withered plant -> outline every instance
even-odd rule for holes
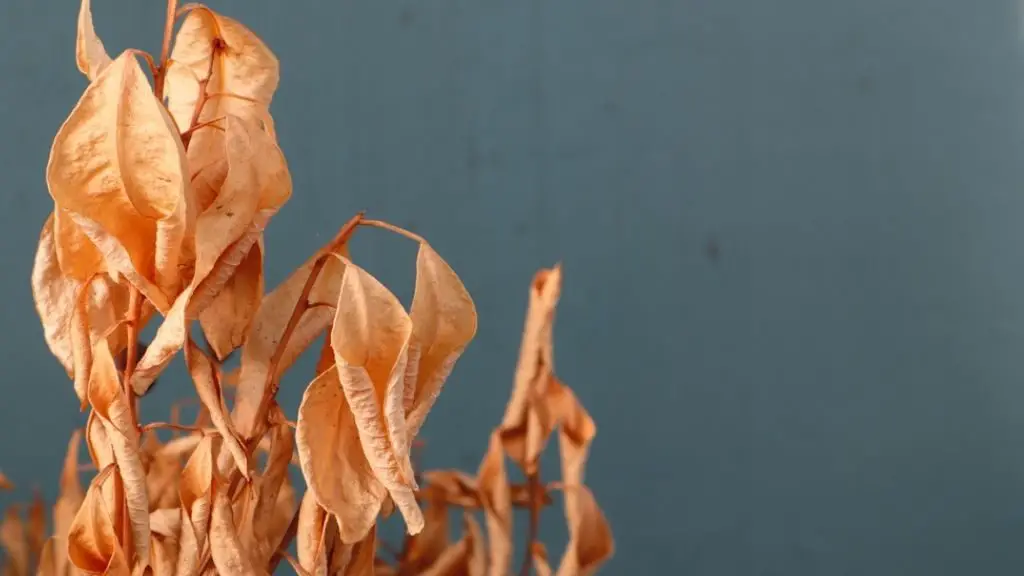
[[[88,420],[68,444],[51,526],[39,494],[28,506],[10,506],[0,527],[4,576],[91,574],[135,575],[270,574],[286,560],[298,574],[505,575],[513,571],[513,509],[530,510],[520,574],[552,574],[538,531],[540,511],[559,495],[564,501],[570,543],[555,572],[563,576],[591,574],[613,553],[611,531],[582,476],[595,424],[554,371],[552,329],[561,283],[560,267],[539,271],[533,284],[512,397],[475,476],[457,471],[418,471],[412,462],[418,434],[447,377],[478,329],[475,305],[458,276],[422,237],[358,213],[334,237],[273,290],[264,294],[264,228],[293,192],[288,167],[276,140],[269,104],[280,80],[278,60],[251,30],[203,5],[169,2],[160,58],[132,48],[112,59],[94,30],[89,0],[82,0],[78,19],[76,63],[90,83],[54,139],[45,177],[55,206],[42,228],[31,283],[47,346],[65,368]],[[367,226],[394,232],[418,244],[415,287],[410,310],[348,254],[348,240]],[[166,422],[140,422],[138,404],[177,353],[182,353],[198,398],[199,412],[192,424],[181,423],[179,403]],[[275,401],[282,375],[322,336],[319,359],[296,416],[290,418]],[[548,439],[557,430],[562,470],[559,482],[542,479],[539,461]],[[396,510],[404,522],[407,536],[398,551],[377,538],[378,524]],[[300,497],[288,476],[291,465],[300,467],[307,488]],[[449,519],[461,508],[462,537],[450,542]],[[153,318],[160,319],[152,343],[140,344],[140,333]],[[506,473],[506,457],[522,470],[526,482],[513,484]],[[223,362],[239,348],[240,365],[228,371]],[[91,463],[78,459],[83,439]],[[0,490],[13,488],[0,473]]]

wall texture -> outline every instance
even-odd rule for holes
[[[805,575],[1014,574],[1024,569],[1024,269],[1019,255],[1024,236],[1024,133],[1020,13],[1016,1],[894,0],[530,0],[334,1],[209,0],[260,33],[283,61],[283,83],[273,108],[296,194],[268,231],[270,285],[277,282],[359,208],[425,234],[464,278],[480,309],[480,334],[458,366],[425,430],[428,465],[474,468],[508,395],[531,273],[562,260],[566,285],[556,328],[558,369],[600,423],[588,476],[616,531],[619,550],[607,574]],[[5,272],[0,310],[0,465],[28,491],[32,477],[52,497],[65,440],[78,415],[70,386],[44,345],[27,285],[34,243],[51,203],[42,177],[50,140],[85,85],[72,59],[77,1],[0,3],[0,265]],[[112,52],[132,45],[156,51],[162,22],[161,0],[93,0],[97,27]],[[356,246],[357,258],[408,297],[413,253],[400,242],[368,233]],[[164,384],[146,408],[149,418],[165,418],[167,402],[188,392],[182,379]],[[565,541],[556,511],[544,529],[555,555]],[[297,378],[285,384],[284,403],[294,412],[303,383]]]

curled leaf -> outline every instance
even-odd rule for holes
[[[308,490],[322,507],[337,518],[342,541],[346,543],[354,543],[363,539],[373,526],[387,491],[375,476],[359,444],[355,419],[342,391],[337,370],[331,369],[324,372],[311,383],[305,392],[299,410],[296,440],[302,471],[308,486]]]
[[[88,573],[99,574],[126,575],[131,572],[120,541],[112,513],[104,496],[104,484],[115,484],[118,480],[113,467],[107,467],[92,482],[70,528],[68,539],[68,557],[75,567]]]
[[[346,262],[331,337],[341,386],[355,419],[360,444],[377,478],[386,488],[405,521],[410,534],[414,534],[423,528],[423,518],[413,493],[414,485],[408,451],[401,448],[408,438],[404,410],[404,381],[411,328],[411,320],[396,297],[371,275],[350,262]]]
[[[88,399],[105,430],[117,464],[118,472],[123,480],[128,513],[136,554],[134,563],[139,571],[148,566],[150,537],[149,520],[149,502],[144,469],[140,456],[140,440],[138,430],[134,425],[128,398],[123,391],[114,361],[105,342],[100,342],[93,348],[93,361],[89,387]]]
[[[50,193],[57,205],[68,214],[103,255],[109,270],[124,277],[141,291],[158,310],[165,311],[179,286],[179,259],[185,237],[187,172],[183,148],[172,120],[156,96],[132,53],[126,51],[104,69],[88,87],[55,138],[47,167],[47,181]]]
[[[427,243],[421,243],[418,254],[416,283],[411,311],[412,332],[410,359],[408,364],[404,391],[407,401],[408,442],[418,433],[457,360],[477,331],[477,315],[473,301],[459,278],[447,263]],[[404,443],[397,455],[401,458],[408,449]]]
[[[245,553],[240,543],[232,515],[231,502],[226,490],[215,490],[215,495],[210,530],[210,544],[213,561],[218,571],[222,574],[228,574],[246,576],[258,574]]]
[[[570,542],[557,572],[557,576],[593,575],[603,563],[614,554],[614,543],[610,527],[591,492],[585,485],[565,486],[565,500],[573,500],[573,504],[566,506],[567,519],[570,535]]]
[[[234,459],[239,470],[247,480],[250,474],[247,454],[232,425],[227,414],[227,410],[220,385],[217,370],[213,363],[197,345],[189,339],[186,346],[186,362],[201,402],[206,408],[215,427],[221,435],[225,446]]]
[[[76,59],[79,70],[88,77],[91,82],[112,62],[102,42],[96,34],[93,24],[90,0],[82,0],[78,17],[76,51]]]
[[[500,433],[496,431],[491,434],[488,451],[478,470],[477,479],[481,504],[484,510],[488,536],[489,553],[489,575],[498,576],[507,573],[510,567],[513,546],[512,533],[513,516],[509,486],[506,473]]]
[[[554,366],[552,338],[555,310],[561,290],[561,268],[557,266],[551,269],[543,269],[537,273],[531,286],[529,306],[522,339],[513,392],[501,425],[503,443],[508,454],[529,476],[536,472],[538,459],[555,425],[552,415],[546,403],[547,388],[554,372]]]

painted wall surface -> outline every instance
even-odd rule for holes
[[[511,382],[530,279],[536,268],[563,261],[566,280],[556,330],[558,370],[600,423],[587,476],[616,531],[618,552],[604,573],[630,575],[1015,574],[1024,569],[1024,267],[1024,46],[1016,0],[647,0],[411,1],[209,0],[261,34],[282,60],[282,83],[273,108],[296,194],[268,230],[268,284],[275,284],[359,209],[425,234],[461,275],[481,311],[478,337],[461,360],[425,428],[427,465],[475,469],[490,429],[500,418]],[[42,178],[50,140],[86,85],[74,66],[75,1],[5,0],[0,6],[0,208],[0,465],[28,494],[34,480],[52,498],[68,431],[82,420],[66,377],[44,345],[28,286],[34,243],[51,204]],[[163,9],[161,0],[93,0],[97,28],[112,52],[131,46],[158,51]],[[355,245],[356,257],[406,298],[411,290],[412,248],[382,234],[365,234]],[[144,407],[147,419],[165,419],[170,400],[190,393],[180,361]],[[543,527],[554,555],[560,554],[565,535],[556,509]],[[284,406],[294,415],[304,383],[300,374],[284,384]]]

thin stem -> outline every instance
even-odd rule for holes
[[[129,304],[127,328],[127,345],[126,360],[123,375],[123,383],[124,391],[128,399],[131,421],[134,426],[138,427],[138,419],[137,415],[138,409],[136,397],[131,382],[138,360],[138,338],[140,330],[141,311],[143,299],[138,288],[132,285],[129,290]]]
[[[384,221],[367,219],[360,222],[360,225],[384,229],[403,236],[419,243],[427,244],[424,238],[412,232]]]
[[[174,25],[177,15],[177,0],[168,0],[164,32],[161,53],[161,68],[166,70],[166,64],[170,56],[170,49]]]
[[[537,497],[539,490],[544,490],[539,479],[539,470],[533,473],[528,475],[528,486],[530,503],[529,508],[529,523],[527,537],[526,548],[520,573],[520,576],[527,576],[531,573],[533,560],[532,551],[533,546],[538,537],[540,508]]]
[[[148,52],[137,49],[128,49],[129,52],[135,55],[143,58],[146,62],[155,81],[159,74],[159,69],[152,56]]]
[[[145,432],[157,429],[168,429],[178,431],[194,433],[201,433],[203,434],[215,432],[199,426],[194,426],[163,422],[154,422],[146,424],[142,427],[142,431]]]

